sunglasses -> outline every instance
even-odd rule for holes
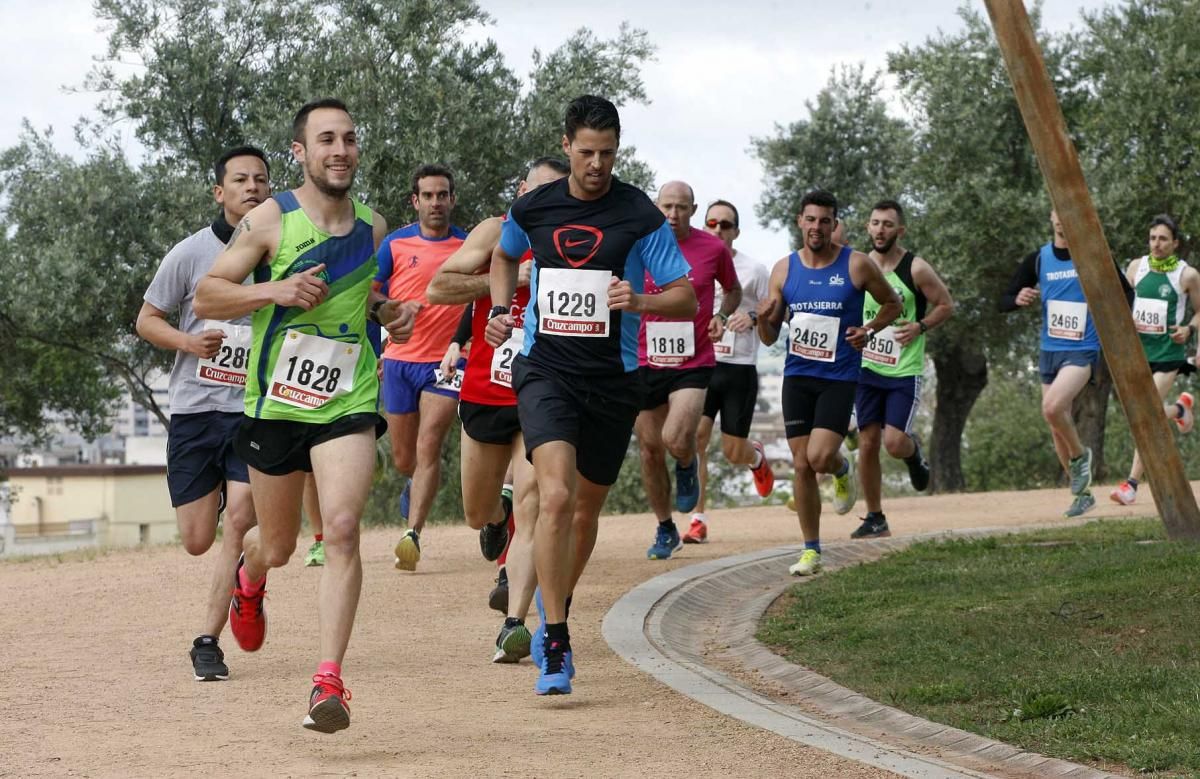
[[[729,220],[720,220],[708,218],[705,223],[708,228],[713,229],[720,228],[718,229],[727,230],[737,227],[735,223]]]

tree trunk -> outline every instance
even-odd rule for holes
[[[1094,372],[1093,379],[1076,398],[1073,407],[1073,413],[1078,432],[1083,445],[1092,449],[1092,473],[1094,481],[1103,482],[1107,477],[1104,449],[1107,410],[1113,387],[1113,383],[1106,361],[1101,359]]]
[[[983,352],[969,345],[943,342],[931,352],[936,372],[936,401],[931,442],[928,455],[932,472],[930,492],[962,491],[965,487],[961,458],[961,442],[968,415],[987,383],[987,361]]]

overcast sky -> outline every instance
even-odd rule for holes
[[[738,248],[768,264],[789,251],[787,232],[761,228],[753,212],[762,191],[762,170],[748,151],[751,137],[772,134],[775,126],[805,117],[804,102],[815,96],[836,64],[864,62],[869,70],[884,67],[887,53],[905,43],[918,44],[937,31],[958,29],[960,0],[849,0],[842,2],[747,0],[688,0],[666,3],[637,0],[608,0],[590,5],[534,0],[481,0],[496,22],[482,33],[495,39],[516,71],[526,72],[532,47],[553,50],[576,28],[587,25],[600,37],[611,37],[623,20],[647,31],[659,52],[643,73],[650,105],[623,110],[623,141],[635,145],[662,182],[679,177],[694,185],[700,205],[719,197],[735,202],[742,214],[742,236]],[[75,149],[70,132],[76,118],[93,110],[97,95],[69,93],[63,87],[81,85],[94,56],[103,53],[106,37],[86,0],[0,0],[0,15],[15,31],[0,49],[0,72],[5,73],[5,89],[0,92],[0,149],[15,143],[23,116],[39,128],[53,126],[61,149]],[[1098,0],[1044,0],[1045,26],[1055,31],[1078,25],[1080,10],[1111,4]],[[985,14],[982,1],[971,4]]]

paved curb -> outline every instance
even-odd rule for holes
[[[786,572],[799,547],[779,547],[679,568],[645,582],[618,600],[603,619],[603,638],[620,657],[679,692],[729,716],[834,754],[911,777],[1068,777],[1084,779],[1115,777],[1090,767],[1029,752],[972,733],[925,720],[870,699],[777,656],[755,639],[758,623],[769,605],[797,581]],[[1015,532],[1020,528],[986,528],[827,545],[822,555],[826,571],[873,560],[916,541],[940,537],[970,537]],[[713,652],[785,690],[805,707],[762,695],[707,662]]]

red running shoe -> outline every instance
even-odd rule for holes
[[[753,448],[757,451],[761,459],[759,466],[751,469],[756,490],[759,495],[764,498],[769,497],[773,489],[775,478],[767,460],[763,446],[758,440],[752,443]]]
[[[241,649],[247,652],[254,652],[261,648],[265,640],[266,628],[266,617],[264,608],[265,586],[265,579],[261,590],[253,594],[244,590],[241,586],[239,573],[244,564],[244,554],[235,571],[235,584],[232,594],[228,618],[230,629]]]
[[[1176,401],[1183,410],[1183,415],[1174,420],[1182,433],[1188,433],[1192,430],[1195,419],[1193,412],[1194,400],[1192,395],[1187,392],[1183,392]]]
[[[347,702],[353,697],[340,678],[331,674],[318,674],[313,677],[314,686],[310,694],[309,710],[302,724],[304,728],[324,733],[332,733],[350,727],[350,713]]]
[[[706,522],[700,518],[703,515],[694,514],[689,528],[682,538],[683,543],[688,544],[707,543],[707,529]]]

